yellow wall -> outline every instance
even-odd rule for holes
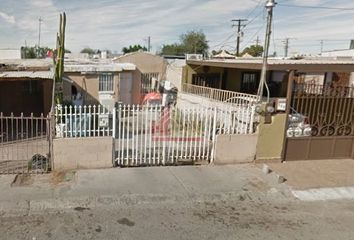
[[[271,160],[277,160],[282,161],[282,152],[283,148],[286,117],[286,114],[277,114],[272,117],[272,124],[264,124],[263,117],[259,126],[259,136],[258,141],[257,148],[256,161]]]

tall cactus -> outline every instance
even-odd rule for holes
[[[65,38],[66,20],[66,15],[64,11],[61,15],[60,13],[60,19],[59,32],[57,35],[57,40],[56,49],[53,60],[54,60],[55,72],[55,93],[54,98],[55,104],[61,104],[63,100],[62,84],[63,80],[62,81],[64,69],[65,42]]]

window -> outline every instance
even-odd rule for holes
[[[104,73],[99,75],[99,90],[100,92],[105,91],[113,91],[114,75],[110,73]]]
[[[158,80],[159,82],[159,73],[145,73],[141,74],[141,93],[146,94],[154,91],[154,87],[156,87],[157,86],[153,86]]]
[[[216,73],[208,73],[204,74],[193,74],[192,79],[192,84],[195,85],[207,87],[212,88],[220,88],[220,83],[221,81],[220,74]]]
[[[241,85],[241,92],[246,93],[254,94],[257,92],[259,83],[259,74],[254,72],[246,72],[242,74]]]

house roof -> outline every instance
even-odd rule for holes
[[[150,52],[142,51],[135,51],[137,52],[133,52],[122,55],[115,58],[113,58],[113,61],[125,58],[126,57],[128,57],[134,55],[148,55],[154,57],[161,57],[157,55]]]
[[[65,62],[64,68],[64,72],[112,72],[131,71],[136,69],[136,65],[129,63],[114,63],[110,60],[106,59],[102,60],[80,59],[81,60],[75,59],[69,59],[71,60],[66,59]]]
[[[289,70],[306,71],[317,71],[321,72],[338,71],[343,71],[354,72],[354,59],[350,58],[331,58],[318,57],[314,58],[294,59],[287,59],[273,58],[268,60],[268,70],[280,70],[285,71]],[[238,58],[236,59],[219,59],[197,60],[188,60],[187,64],[191,65],[208,66],[220,67],[229,68],[250,69],[259,70],[262,68],[262,58]]]
[[[50,71],[6,71],[4,72],[0,72],[0,78],[3,79],[20,79],[18,78],[25,79],[53,79],[54,77],[54,72]]]
[[[53,66],[53,60],[51,59],[8,59],[6,60],[0,60],[0,72],[3,71],[46,71],[50,70]]]
[[[221,53],[217,54],[211,57],[214,58],[229,59],[235,59],[235,56],[228,53],[224,50],[222,50]]]

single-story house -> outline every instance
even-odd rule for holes
[[[48,59],[33,59],[31,60],[17,59],[15,60],[0,60],[0,112],[1,112],[7,115],[12,113],[17,116],[22,113],[26,115],[33,113],[34,115],[47,114],[50,112],[52,95],[52,86],[54,74],[52,68],[52,60]]]
[[[108,60],[103,60],[82,59],[80,60],[66,59],[64,67],[63,92],[65,102],[70,102],[79,105],[95,105],[100,104],[112,107],[119,102],[126,104],[133,104],[133,93],[132,93],[134,86],[133,79],[133,75],[136,69],[135,65],[130,63],[113,63]]]
[[[133,81],[132,94],[133,96],[132,103],[137,104],[141,103],[142,100],[146,94],[154,90],[153,86],[156,81],[166,80],[166,71],[168,63],[164,58],[154,54],[147,52],[139,51],[137,52],[129,53],[119,57],[113,59],[113,62],[118,63],[130,63],[136,65],[136,70],[133,74]]]
[[[262,67],[262,58],[238,58],[236,59],[219,59],[197,60],[187,60],[187,65],[184,72],[184,84],[188,84],[231,91],[253,94],[257,93]],[[268,63],[267,80],[270,90],[271,97],[285,97],[287,92],[288,75],[290,70],[295,70],[297,75],[303,81],[310,82],[314,84],[329,84],[333,83],[340,84],[344,86],[352,86],[354,83],[353,69],[354,59],[326,58],[305,58],[303,59],[269,59]]]

